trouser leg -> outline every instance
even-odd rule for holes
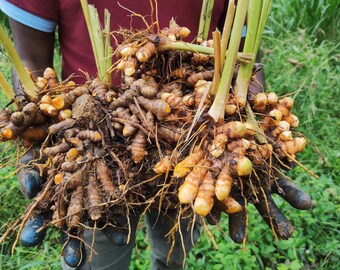
[[[181,226],[182,240],[180,234],[178,231],[174,234],[175,242],[170,256],[168,261],[169,250],[170,252],[172,244],[172,239],[167,236],[173,225],[173,221],[171,217],[159,215],[157,210],[152,210],[146,214],[146,221],[147,231],[151,246],[151,266],[152,270],[161,270],[165,269],[178,270],[183,268],[184,253],[182,243],[183,243],[185,249],[185,253],[188,254],[192,248],[194,243],[197,241],[200,234],[200,226],[197,222],[193,227],[189,219],[181,220]]]
[[[85,247],[86,251],[86,256],[82,265],[75,269],[80,270],[128,270],[130,264],[132,251],[135,245],[135,237],[136,229],[138,221],[139,216],[131,216],[130,220],[131,228],[131,235],[129,243],[125,245],[119,246],[116,245],[110,240],[107,237],[102,231],[98,230],[95,231],[95,239],[93,249],[99,254],[92,253],[92,261],[88,263],[88,258],[91,252],[88,246]],[[93,237],[93,232],[89,230],[84,230],[84,240],[87,244],[91,246],[92,241]],[[75,270],[67,266],[62,259],[62,266],[63,270]]]

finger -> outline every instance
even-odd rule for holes
[[[37,193],[41,190],[41,187],[43,182],[39,174],[36,170],[28,169],[23,168],[25,169],[20,170],[18,174],[19,181],[20,183],[20,187],[22,192],[26,198],[31,199],[35,197]]]
[[[107,226],[101,231],[117,246],[122,246],[127,244],[127,239],[128,237],[126,232],[121,230],[117,230],[117,229],[111,226]]]
[[[80,240],[79,239],[66,234],[65,232],[62,232],[62,241],[67,244],[65,244],[63,248],[62,254],[64,262],[70,267],[75,268],[79,266],[82,263],[83,259],[83,255],[85,254],[83,251],[83,246]]]
[[[43,181],[39,174],[37,170],[33,169],[33,166],[29,164],[34,160],[38,159],[40,155],[40,148],[38,147],[33,147],[24,155],[19,159],[19,166],[20,172],[19,170],[18,176],[22,193],[24,194],[26,198],[31,199],[35,197],[37,193],[41,190],[41,187],[43,183]]]
[[[288,239],[293,234],[294,228],[287,218],[283,215],[273,200],[269,192],[266,192],[266,197],[261,193],[258,195],[260,203],[254,204],[256,208],[262,217],[268,225],[272,228],[279,239]]]
[[[241,199],[237,199],[238,203],[243,207],[242,211],[232,214],[229,215],[229,234],[232,240],[236,243],[243,243],[244,239],[246,235],[246,226],[247,214],[246,210],[244,206],[244,201]]]
[[[306,193],[299,188],[293,183],[288,179],[280,175],[277,182],[277,186],[274,182],[273,191],[276,193],[289,203],[291,206],[297,209],[304,210],[311,208],[312,204],[311,197]]]
[[[43,240],[45,236],[46,232],[46,228],[39,230],[39,229],[43,226],[45,221],[43,215],[39,215],[29,220],[25,225],[20,235],[20,239],[24,246],[29,246],[27,247],[35,246],[41,243]],[[38,233],[37,230],[38,230],[40,231]]]

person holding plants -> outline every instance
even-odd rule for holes
[[[46,1],[36,0],[28,1],[10,0],[6,1],[0,0],[1,8],[9,17],[12,32],[15,46],[24,64],[32,73],[34,77],[40,76],[46,67],[53,67],[53,59],[55,47],[55,32],[58,32],[59,41],[62,58],[62,70],[61,79],[65,79],[72,75],[72,79],[77,83],[83,83],[87,80],[83,72],[87,72],[91,78],[96,75],[96,66],[86,25],[79,0],[72,0],[66,1],[60,0]],[[93,254],[92,261],[88,262],[85,258],[90,255],[90,250],[86,247],[76,238],[63,233],[62,237],[65,242],[62,261],[63,269],[128,269],[135,240],[135,235],[139,217],[137,213],[131,215],[129,223],[131,227],[130,238],[127,243],[127,235],[111,228],[96,231],[93,249],[99,254]],[[178,24],[187,27],[192,31],[188,39],[193,41],[198,30],[198,25],[201,9],[201,1],[160,1],[157,7],[153,1],[130,1],[126,0],[106,2],[93,0],[88,2],[97,8],[100,15],[104,13],[104,9],[108,9],[111,15],[111,30],[120,27],[139,29],[145,29],[145,23],[137,14],[151,20],[152,8],[158,9],[158,23],[161,29],[167,26],[173,16]],[[151,263],[152,269],[182,269],[184,256],[190,251],[200,234],[200,224],[195,224],[192,232],[186,230],[188,225],[184,219],[181,225],[181,234],[177,232],[175,246],[171,247],[171,242],[167,240],[167,235],[171,228],[171,217],[159,215],[156,210],[152,210],[146,214],[146,225],[151,244]],[[266,195],[269,200],[274,219],[272,222],[289,223],[271,199],[271,192],[277,193],[297,209],[308,209],[311,204],[309,196],[286,179],[281,177],[278,181],[279,186],[267,191]],[[27,198],[33,198],[39,191],[44,180],[39,177],[39,173],[26,166],[18,175],[22,191]],[[37,245],[44,239],[45,230],[37,231],[44,223],[44,216],[39,216],[27,223],[21,235],[21,239],[24,245],[29,246]],[[245,236],[246,220],[246,213],[244,211],[229,216],[230,236],[235,242],[242,243]],[[210,29],[221,28],[229,1],[219,0],[215,2]],[[20,163],[26,164],[38,155],[39,146],[21,158]],[[259,212],[268,223],[266,206],[263,200],[256,205]],[[14,87],[17,95],[23,95],[16,73],[13,72]],[[92,243],[92,232],[84,230],[84,238],[87,243]],[[218,218],[210,215],[211,222],[216,222]],[[121,223],[123,227],[128,221],[122,217]],[[168,255],[171,248],[172,252],[168,261]],[[185,249],[184,253],[181,240],[181,236]],[[219,216],[219,211],[215,209],[217,216]]]

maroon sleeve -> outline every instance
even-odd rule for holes
[[[96,67],[91,44],[80,2],[80,0],[9,0],[7,1],[26,11],[41,18],[56,22],[58,26],[60,47],[62,55],[62,78],[65,79],[74,74],[73,80],[77,83],[83,83],[86,79],[82,71],[86,71],[91,77],[96,75]],[[111,30],[118,30],[120,27],[130,29],[146,29],[146,26],[140,16],[131,16],[131,11],[142,16],[151,24],[151,8],[149,0],[118,0],[88,0],[89,4],[93,4],[96,8],[103,24],[103,19],[104,9],[107,8],[111,15]],[[193,41],[197,34],[202,2],[198,0],[158,0],[158,5],[153,7],[155,10],[158,6],[158,18],[160,28],[168,27],[170,21],[173,17],[179,25],[188,27],[191,31],[190,36],[185,41]],[[215,30],[221,17],[225,12],[227,0],[216,0],[211,23],[211,31]],[[156,20],[155,14],[152,14]]]
[[[58,21],[59,17],[59,1],[57,0],[6,0],[10,3],[32,14],[47,20],[56,21]]]

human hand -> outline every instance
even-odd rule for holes
[[[312,205],[310,196],[299,188],[288,179],[280,175],[278,178],[277,183],[273,183],[271,189],[265,190],[263,195],[260,191],[258,195],[258,201],[254,202],[256,209],[268,225],[275,233],[278,239],[288,239],[291,235],[294,229],[294,228],[290,222],[282,213],[275,203],[272,197],[273,192],[277,194],[290,204],[293,208],[300,210],[308,210]],[[236,199],[243,207],[242,211],[229,215],[229,234],[233,241],[237,243],[242,243],[246,234],[246,223],[247,215],[246,210],[244,207],[244,201],[241,197]]]
[[[40,175],[38,171],[31,162],[35,161],[40,162],[44,161],[40,157],[40,146],[36,146],[29,149],[19,160],[19,167],[18,178],[20,183],[20,187],[22,192],[26,198],[30,199],[34,198],[41,189],[43,182],[44,184],[44,179]]]
[[[62,253],[63,260],[69,267],[74,268],[82,264],[86,260],[86,256],[84,246],[81,240],[80,233],[78,229],[67,230],[67,228],[60,231],[63,248]],[[25,225],[20,235],[20,239],[22,244],[27,247],[31,247],[40,244],[44,240],[46,233],[46,224],[48,219],[48,215],[38,215],[28,221]],[[114,245],[119,246],[125,245],[127,242],[127,234],[121,231],[117,231],[117,230],[110,226],[106,226],[101,230],[106,236]]]
[[[282,175],[277,175],[277,181],[273,183],[269,189],[258,192],[257,196],[257,200],[253,198],[253,203],[259,213],[276,235],[277,239],[288,239],[291,235],[294,229],[292,225],[286,217],[282,213],[275,203],[272,197],[273,192],[277,194],[290,204],[294,209],[303,210],[309,209],[312,205],[311,199],[309,195],[297,187],[296,187],[294,183]],[[231,238],[238,243],[242,243],[245,236],[247,215],[245,208],[243,211],[229,215],[229,230]],[[254,103],[254,98],[257,94],[266,92],[265,85],[265,79],[262,65],[256,63],[254,66],[252,79],[249,85],[247,99],[250,104]],[[234,198],[243,206],[244,206],[244,198]],[[287,160],[281,161],[288,167],[292,167],[292,164]],[[260,63],[260,58],[257,54],[257,62]]]
[[[257,210],[268,225],[268,226],[272,228],[276,235],[278,239],[288,239],[291,235],[294,229],[292,225],[289,221],[282,213],[275,203],[272,197],[272,193],[276,193],[286,201],[294,208],[300,210],[306,210],[310,208],[312,204],[310,196],[299,188],[292,182],[288,179],[280,175],[278,178],[277,184],[273,183],[271,190],[265,190],[264,194],[260,192],[258,195],[259,202],[253,202]]]
[[[43,159],[39,159],[40,153],[40,147],[32,147],[19,161],[20,169],[18,176],[22,192],[26,198],[32,199],[38,194],[41,189],[44,182],[44,177],[41,177],[38,171],[37,171],[32,163],[34,162],[38,163],[43,161]],[[60,229],[63,248],[62,252],[63,260],[69,267],[73,268],[78,266],[83,262],[86,257],[84,251],[84,246],[79,235],[82,231],[77,229],[68,230],[64,227],[61,231]],[[21,243],[25,246],[30,247],[38,245],[44,240],[48,223],[51,219],[51,212],[45,212],[29,219],[26,223],[20,235]],[[116,231],[113,227],[105,226],[102,230],[105,235],[110,239],[113,244],[118,246],[126,244],[127,240],[127,235],[120,231]]]
[[[20,240],[23,245],[27,247],[35,246],[39,244],[44,240],[46,233],[46,224],[49,216],[43,215],[37,215],[29,220],[25,225],[20,235]],[[72,231],[68,233],[65,231],[61,231],[61,236],[63,247],[62,254],[64,262],[70,267],[76,267],[80,265],[84,256],[83,251],[83,246],[81,242],[77,236],[77,231]]]
[[[19,160],[20,170],[18,174],[21,190],[26,198],[31,199],[35,197],[41,189],[44,182],[44,179],[33,165],[33,161],[42,162],[43,160],[40,156],[40,146],[35,146],[28,150]],[[30,247],[38,245],[44,240],[46,233],[46,224],[50,217],[50,213],[44,213],[36,216],[27,221],[20,235],[21,243],[25,246]],[[82,254],[81,249],[81,242],[75,238],[69,237],[63,232],[61,232],[62,238],[64,244],[68,241],[63,250],[63,255],[65,263],[71,267],[75,267],[81,263]]]

